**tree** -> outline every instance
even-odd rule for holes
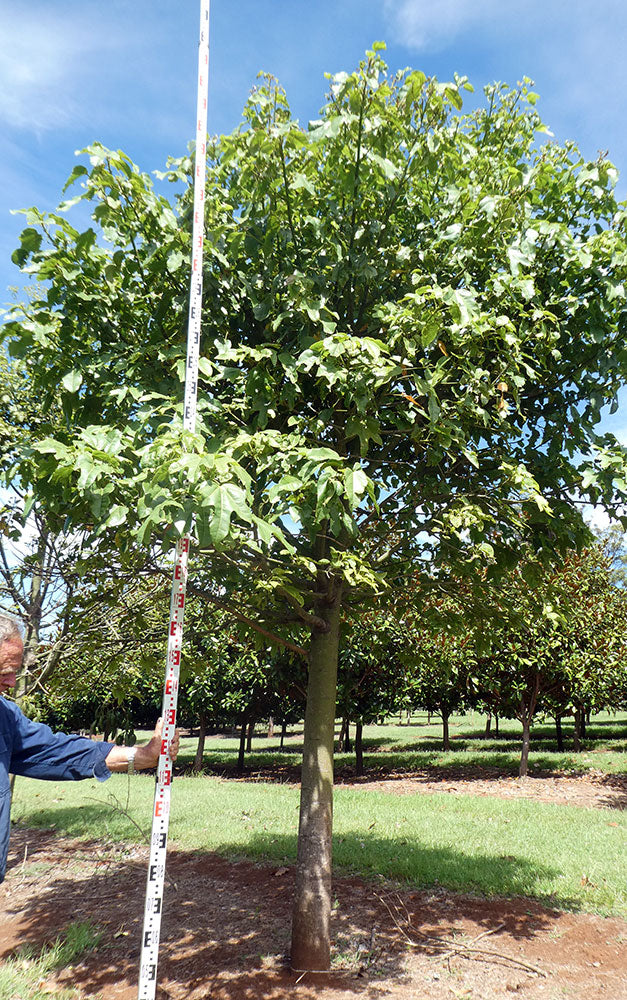
[[[172,538],[193,525],[198,540],[190,592],[309,659],[292,953],[295,968],[326,968],[329,963],[333,745],[341,609],[389,599],[418,578],[417,601],[461,578],[468,584],[468,603],[526,551],[545,561],[588,536],[578,508],[582,500],[601,503],[614,515],[626,492],[624,455],[612,437],[594,431],[602,406],[615,402],[627,369],[625,338],[625,211],[612,194],[617,172],[604,158],[585,163],[574,145],[537,144],[542,127],[530,88],[488,87],[486,105],[466,115],[461,110],[465,79],[443,84],[412,70],[388,76],[378,44],[353,73],[334,76],[320,119],[303,128],[292,118],[284,92],[265,78],[247,103],[241,128],[210,143],[206,200],[207,249],[197,432],[183,433],[180,402],[192,200],[189,157],[171,162],[164,177],[184,187],[173,208],[126,156],[94,144],[69,178],[84,185],[75,197],[92,208],[92,225],[82,233],[67,220],[68,203],[50,215],[31,208],[15,261],[48,285],[46,295],[14,311],[3,333],[14,356],[27,356],[43,405],[60,398],[68,427],[42,435],[20,454],[13,469],[77,526],[91,525],[93,545],[116,545],[121,564],[166,572]]]
[[[365,614],[344,622],[339,661],[337,700],[337,712],[343,720],[344,749],[349,750],[349,722],[355,722],[355,741],[356,775],[363,775],[363,725],[371,723],[395,710],[402,691],[407,662],[413,660],[406,628],[389,613],[370,611]]]
[[[512,574],[508,584],[511,604],[518,607],[517,620],[493,619],[487,631],[488,652],[479,655],[472,670],[475,698],[493,711],[522,722],[523,734],[519,775],[527,776],[532,722],[538,713],[549,712],[559,719],[565,714],[576,714],[576,744],[584,709],[596,711],[619,704],[627,675],[625,636],[627,621],[627,594],[613,584],[612,562],[598,545],[577,553],[569,553],[559,568],[545,572],[532,593],[518,571]],[[558,741],[562,733],[558,725]]]

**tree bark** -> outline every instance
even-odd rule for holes
[[[519,777],[526,777],[528,773],[528,760],[530,745],[530,734],[531,726],[537,703],[540,687],[540,674],[537,673],[535,679],[533,688],[526,703],[525,698],[521,696],[519,718],[523,727],[523,738],[519,771]]]
[[[206,723],[206,717],[203,712],[199,718],[199,734],[197,747],[193,767],[193,773],[200,773],[202,769],[207,728]]]
[[[242,776],[244,769],[244,765],[246,745],[247,729],[247,722],[245,718],[241,721],[239,748],[237,766],[237,776]]]
[[[356,771],[356,775],[359,776],[363,775],[363,745],[362,741],[363,733],[363,723],[361,719],[356,721],[355,728],[355,749]]]
[[[268,722],[268,727],[267,738],[270,739],[274,738],[274,718],[270,715]]]
[[[441,713],[443,728],[443,747],[444,751],[450,750],[449,725],[449,713],[442,711]]]
[[[555,714],[555,725],[557,748],[558,752],[563,752],[564,750],[563,732],[562,728],[561,719],[562,718],[561,714]]]
[[[283,720],[281,727],[280,749],[284,749],[284,742],[287,732],[287,723]]]
[[[581,745],[583,713],[581,707],[579,707],[575,710],[574,717],[574,733],[573,748],[575,752],[580,752],[582,748]]]
[[[490,712],[488,712],[486,717],[485,732],[486,737],[491,734],[491,730],[492,716]]]
[[[251,720],[248,725],[246,744],[246,751],[251,753],[252,749],[252,741],[254,733],[255,724],[254,720]]]
[[[498,737],[499,733],[499,715],[495,713],[494,717],[495,725],[495,736]]]
[[[310,646],[308,687],[305,717],[299,829],[291,944],[291,967],[297,970],[328,970],[330,966],[330,936],[333,792],[333,761],[341,589],[338,585],[331,601],[320,609],[329,629],[325,632],[314,630]]]
[[[525,712],[522,720],[523,730],[523,736],[521,756],[519,771],[519,777],[526,777],[528,773],[528,760],[530,744],[530,734],[531,720],[528,712]]]

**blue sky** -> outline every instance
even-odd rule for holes
[[[627,138],[625,100],[627,89],[627,1],[615,0],[526,0],[525,4],[502,0],[211,0],[209,132],[230,131],[237,124],[244,101],[260,69],[274,73],[286,89],[295,114],[303,121],[316,116],[325,94],[324,73],[351,69],[375,39],[388,42],[387,60],[393,70],[409,65],[448,80],[455,71],[468,75],[476,90],[496,79],[514,83],[525,75],[532,78],[541,97],[539,110],[559,141],[575,139],[590,158],[606,149],[622,173],[619,191],[627,195]],[[199,0],[0,0],[0,305],[9,302],[8,286],[20,280],[9,258],[23,221],[9,210],[33,205],[53,209],[75,160],[74,151],[95,140],[126,151],[145,171],[162,168],[168,154],[180,155],[194,132],[196,64]],[[627,443],[627,419],[623,407],[611,422]]]

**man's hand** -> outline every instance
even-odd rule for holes
[[[162,730],[163,726],[161,717],[159,718],[153,735],[148,743],[137,747],[137,751],[135,757],[135,768],[139,770],[152,768],[157,766],[160,754],[162,739]],[[169,745],[169,755],[171,760],[175,761],[178,754],[179,746],[179,730],[177,729],[174,736]]]
[[[162,739],[162,719],[158,718],[154,733],[148,743],[136,747],[134,763],[135,770],[144,770],[158,766]],[[128,768],[129,752],[131,748],[114,746],[105,759],[108,769],[112,772],[126,772]],[[169,755],[171,760],[175,761],[178,754],[180,737],[178,728],[169,745]]]

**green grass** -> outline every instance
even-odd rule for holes
[[[14,956],[4,960],[0,968],[0,998],[22,1000],[48,1000],[52,994],[58,1000],[79,1000],[81,995],[76,989],[60,989],[52,982],[46,985],[46,980],[56,972],[66,968],[76,960],[98,946],[103,935],[88,923],[76,923],[68,926],[63,935],[53,943],[45,946],[38,951],[30,947],[23,948]]]
[[[392,795],[352,787],[335,790],[334,855],[336,870],[406,882],[419,886],[443,885],[449,889],[489,895],[532,897],[560,907],[627,916],[626,868],[624,850],[627,815],[616,810],[583,808],[461,795]],[[233,782],[212,778],[177,778],[173,787],[171,842],[185,851],[216,851],[231,857],[249,857],[283,863],[295,859],[298,806],[298,788],[282,784]],[[120,842],[141,840],[137,829],[112,797],[125,807],[130,787],[129,814],[138,825],[149,830],[154,784],[150,777],[114,775],[105,786],[96,782],[50,784],[20,779],[16,786],[14,817],[26,826],[55,827],[56,832],[89,839],[95,837]]]
[[[435,718],[428,724],[426,714],[420,713],[407,725],[392,724],[364,726],[364,763],[366,771],[459,768],[496,770],[503,775],[518,775],[521,741],[521,726],[513,720],[501,720],[499,736],[484,737],[485,718],[477,713],[452,717],[450,721],[451,751],[442,751],[441,723]],[[531,772],[584,773],[592,771],[611,773],[627,773],[627,712],[611,715],[603,713],[593,718],[579,754],[572,751],[573,720],[565,720],[563,726],[566,751],[561,753],[556,750],[554,728],[551,720],[536,723],[533,728],[529,763]],[[279,780],[284,770],[298,765],[302,751],[302,731],[294,726],[281,751],[279,737],[267,738],[259,727],[253,742],[252,752],[246,755],[246,772],[276,770]],[[237,759],[238,739],[234,736],[217,735],[206,739],[205,768],[212,773],[233,773]],[[196,739],[183,738],[178,764],[185,766],[191,765],[196,750]],[[336,767],[339,774],[354,767],[354,754],[336,754]]]

